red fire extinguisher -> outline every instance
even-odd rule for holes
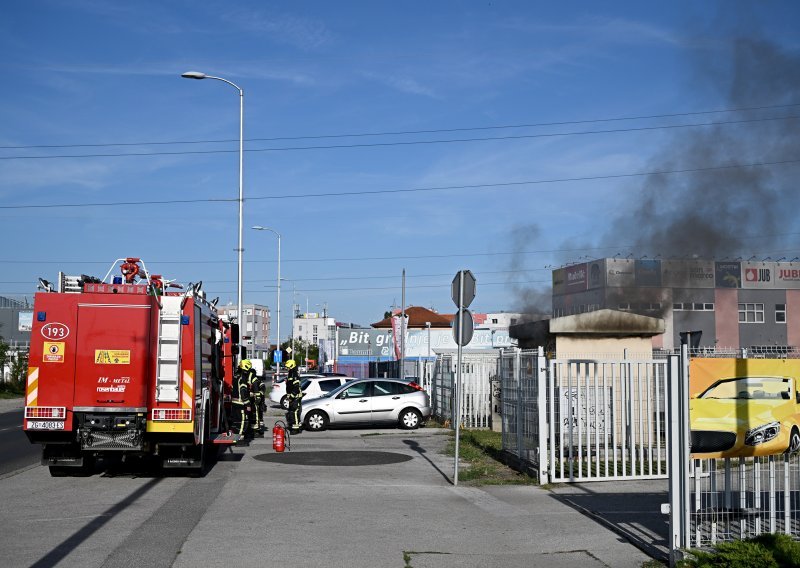
[[[277,452],[282,452],[286,449],[287,434],[285,424],[281,421],[276,421],[273,428],[272,432],[273,442],[273,449]]]

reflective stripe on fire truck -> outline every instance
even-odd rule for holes
[[[37,406],[38,398],[38,385],[39,371],[38,367],[30,367],[29,369],[27,381],[27,387],[26,406]]]
[[[194,384],[194,371],[183,371],[182,392],[182,408],[191,408],[193,405],[194,394],[193,390]]]

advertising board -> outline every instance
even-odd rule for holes
[[[586,290],[588,282],[588,269],[586,263],[565,267],[566,280],[565,285],[566,293],[572,293]]]
[[[695,358],[690,361],[689,374],[689,408],[692,452],[694,458],[719,458],[770,455],[800,451],[800,397],[797,380],[800,375],[800,359],[711,359]]]
[[[635,261],[627,259],[606,259],[606,279],[608,287],[633,287],[635,284]]]
[[[714,288],[714,283],[715,269],[713,261],[697,260],[666,260],[661,262],[662,270],[662,284],[665,287],[678,288]]]
[[[732,261],[730,262],[715,262],[715,288],[741,288],[741,263],[737,261]]]

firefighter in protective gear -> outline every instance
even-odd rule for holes
[[[253,411],[251,417],[251,423],[254,434],[254,436],[263,437],[265,428],[264,427],[263,417],[265,396],[263,379],[256,371],[251,364],[251,368],[249,371],[249,384]]]
[[[234,431],[239,434],[242,445],[246,445],[251,435],[249,424],[249,416],[252,411],[252,402],[250,396],[249,373],[252,369],[252,365],[249,360],[244,359],[240,362],[234,377],[235,381],[232,403],[233,408],[232,413],[232,420]]]
[[[303,395],[300,384],[299,374],[294,360],[290,360],[285,364],[288,370],[288,374],[286,380],[286,387],[287,397],[289,405],[287,415],[287,423],[292,434],[296,434],[301,432],[301,425],[300,421],[301,409],[301,400]]]

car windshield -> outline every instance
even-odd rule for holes
[[[773,399],[778,400],[791,398],[791,379],[779,377],[742,377],[718,381],[698,397],[704,399],[727,399],[731,400],[760,399]]]

